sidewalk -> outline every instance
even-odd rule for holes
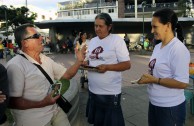
[[[136,55],[131,53],[131,58],[132,68],[122,73],[123,77],[122,92],[122,98],[121,103],[126,126],[148,126],[148,109],[149,101],[147,91],[147,86],[143,85],[144,86],[130,84],[130,81],[135,79],[139,76],[144,72],[147,71],[147,64],[149,60],[149,56],[140,55]],[[87,84],[84,85],[86,86],[84,89],[80,88],[80,110],[78,120],[79,118],[80,125],[78,126],[93,126],[87,123],[87,119],[85,116],[86,105],[88,96],[87,92]],[[188,109],[187,110],[187,114],[186,125],[184,126],[193,126],[194,122],[194,115],[189,114],[190,110]],[[189,104],[188,103],[186,108],[190,108]],[[79,76],[77,80],[79,84]],[[194,58],[194,55],[192,55],[192,58]]]
[[[136,79],[140,76],[147,71],[147,66],[149,59],[150,55],[137,55],[134,53],[130,53],[132,68],[129,70],[123,72],[122,74],[123,78],[122,91],[122,98],[121,102],[126,126],[148,126],[147,122],[148,108],[148,101],[149,103],[148,96],[146,86],[134,85],[130,84],[130,81]],[[86,105],[88,96],[87,92],[88,94],[87,84],[85,84],[85,88],[84,89],[80,88],[79,112],[78,117],[78,125],[75,126],[92,126],[87,123],[87,119],[85,116]],[[59,63],[64,64],[66,68],[67,67],[71,66],[74,62],[75,61],[74,54],[56,54],[58,55],[52,54],[54,55],[50,55],[50,57]],[[194,115],[189,114],[189,109],[187,111],[187,115],[186,126],[193,126],[194,122]],[[5,59],[0,59],[0,63],[4,64],[5,66],[6,62]],[[194,61],[194,53],[192,53],[191,56],[191,60]],[[78,74],[76,76],[78,84],[80,75]],[[189,108],[189,103],[188,105],[187,103],[187,108]]]
[[[149,102],[147,91],[147,86],[137,86],[133,85],[135,86],[127,86],[122,88],[122,99],[121,101],[123,113],[125,121],[125,126],[148,126],[147,119],[148,121],[148,100]],[[79,126],[92,126],[87,123],[87,119],[85,116],[85,112],[88,95],[87,97],[87,89],[81,89],[80,92],[80,110],[78,119],[80,120]],[[189,114],[189,110],[188,108],[187,112],[186,126],[193,126],[194,122],[194,115]],[[189,104],[187,104],[187,106],[189,109]]]

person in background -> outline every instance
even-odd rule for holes
[[[87,33],[83,31],[79,33],[81,34],[80,35],[78,40],[76,44],[76,48],[79,50],[83,49],[81,48],[88,44],[87,35]]]
[[[128,50],[129,48],[130,40],[127,34],[128,33],[125,33],[124,40],[126,44],[127,48]]]
[[[7,120],[7,117],[5,113],[6,109],[8,105],[9,99],[9,89],[8,82],[7,71],[5,67],[1,64],[0,65],[0,126],[9,126],[9,124]]]
[[[77,43],[77,42],[79,38],[81,32],[79,32],[75,38],[73,43],[74,45],[75,48]]]
[[[5,47],[7,47],[8,39],[7,37],[6,39],[4,39],[2,43],[4,46]]]
[[[123,126],[125,125],[122,111],[120,101],[121,103],[121,91],[122,79],[121,72],[130,69],[131,66],[130,61],[129,53],[124,40],[117,35],[111,34],[112,28],[112,20],[109,14],[105,13],[99,13],[95,18],[94,26],[97,36],[91,39],[88,47],[88,51],[86,55],[89,62],[84,62],[89,64],[87,65],[92,66],[97,68],[97,72],[91,71],[88,70],[88,76],[89,96],[87,104],[86,115],[90,124],[94,124],[94,126]]]
[[[21,50],[19,55],[17,55],[10,60],[6,65],[9,82],[10,90],[10,100],[9,104],[15,121],[14,126],[70,126],[67,116],[60,107],[56,104],[56,100],[61,96],[59,95],[53,97],[48,93],[50,85],[49,81],[47,79],[44,75],[38,68],[36,65],[40,65],[53,81],[63,79],[71,79],[77,72],[84,59],[84,55],[86,48],[84,48],[80,51],[75,49],[75,54],[76,52],[77,59],[73,65],[68,69],[52,60],[52,59],[41,53],[43,49],[42,41],[42,37],[35,26],[31,24],[25,24],[16,28],[14,32],[15,40]]]
[[[85,46],[87,47],[89,43],[88,39],[86,39],[87,37],[87,33],[83,31],[79,33],[81,34],[80,35],[76,45],[76,47],[79,51],[80,50]],[[87,79],[87,70],[82,70],[80,71],[81,73],[81,78],[80,79],[81,87],[84,88],[84,82],[85,82],[89,81]],[[85,60],[87,60],[86,58]]]
[[[2,42],[2,38],[0,38],[0,59],[3,58],[3,57],[4,53],[3,55],[4,47],[4,46]]]
[[[149,104],[148,120],[149,126],[184,126],[186,113],[186,105],[184,93],[184,89],[188,86],[189,80],[189,72],[190,54],[188,50],[185,46],[175,35],[175,28],[182,28],[177,26],[181,25],[179,24],[177,16],[173,10],[167,8],[156,11],[153,15],[151,24],[152,28],[152,33],[154,33],[154,38],[161,41],[161,43],[157,44],[154,49],[149,63],[149,74],[143,74],[138,82],[140,84],[148,84]],[[177,29],[177,31],[182,31],[182,29]],[[181,35],[183,34],[178,34]]]
[[[145,37],[144,44],[144,49],[147,50],[148,50],[149,46],[149,41],[148,37]]]
[[[67,45],[68,51],[72,53],[74,52],[73,45],[73,44],[72,40],[68,37],[67,38],[67,43],[66,41]]]

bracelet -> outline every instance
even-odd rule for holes
[[[157,84],[161,85],[160,84],[161,78],[159,78]]]

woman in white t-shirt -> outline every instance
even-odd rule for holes
[[[138,83],[141,84],[149,84],[148,87],[149,101],[150,99],[148,117],[149,126],[183,126],[185,122],[186,110],[186,106],[184,93],[184,89],[188,86],[189,80],[189,70],[190,54],[188,50],[182,42],[181,43],[183,37],[181,32],[182,30],[179,23],[178,24],[178,19],[174,11],[170,9],[162,9],[155,12],[153,16],[151,24],[152,28],[152,33],[154,33],[154,38],[157,40],[161,40],[161,43],[157,44],[154,49],[153,53],[150,59],[149,68],[149,74],[144,74],[141,78]],[[175,37],[175,28],[177,33],[178,37]]]
[[[112,20],[108,13],[100,13],[95,17],[95,21],[94,25],[97,36],[91,39],[88,47],[88,51],[87,56],[89,63],[88,65],[98,68],[98,72],[88,71],[88,79],[89,93],[89,97],[87,105],[86,115],[90,124],[94,124],[94,126],[125,126],[124,121],[120,103],[121,93],[121,88],[122,80],[121,73],[122,71],[130,69],[131,65],[130,62],[129,53],[127,49],[126,45],[123,39],[117,35],[111,34],[112,26]]]

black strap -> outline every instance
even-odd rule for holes
[[[60,95],[59,99],[57,99],[56,103],[60,106],[65,113],[68,113],[72,106],[70,102],[67,100],[61,95]],[[37,65],[37,69],[38,67],[39,69],[45,76],[52,86],[52,84],[54,84],[51,78],[50,77],[40,65],[33,63],[36,67]],[[20,54],[20,55],[28,60],[24,54]]]
[[[50,77],[40,65],[33,63],[36,67],[37,65],[37,69],[38,67],[39,69],[45,76],[50,83],[50,84],[54,84],[54,83]],[[22,56],[28,60],[24,54],[19,54]]]

